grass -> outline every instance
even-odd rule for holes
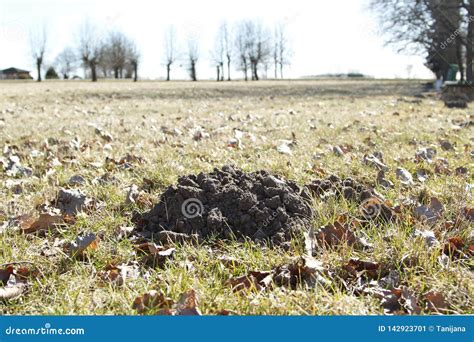
[[[83,82],[1,83],[0,114],[0,134],[2,145],[17,146],[23,165],[32,166],[34,177],[13,179],[23,189],[19,195],[12,190],[11,177],[1,172],[0,218],[10,224],[0,235],[0,264],[29,260],[40,272],[25,294],[16,299],[0,302],[0,314],[136,314],[131,305],[136,297],[152,289],[158,289],[175,300],[191,287],[198,293],[203,314],[215,314],[225,310],[240,314],[301,315],[383,314],[380,301],[372,296],[356,296],[341,285],[336,276],[349,259],[355,257],[379,262],[385,269],[400,271],[400,283],[416,293],[424,313],[428,314],[423,295],[430,291],[440,291],[449,304],[448,313],[471,314],[473,289],[472,259],[452,260],[447,268],[439,262],[440,248],[429,248],[418,238],[413,238],[414,229],[431,229],[442,243],[449,237],[460,236],[466,241],[472,236],[472,223],[465,221],[448,230],[443,222],[458,219],[461,208],[472,205],[472,195],[465,191],[466,185],[472,183],[473,171],[470,153],[473,149],[473,125],[459,128],[452,122],[472,120],[471,110],[449,110],[430,93],[419,102],[413,95],[421,92],[422,83],[417,81],[265,81],[256,83],[116,82],[87,83]],[[267,169],[303,184],[320,176],[318,171],[375,184],[377,170],[362,163],[363,156],[380,150],[390,171],[385,176],[396,185],[392,190],[376,189],[394,203],[426,193],[439,198],[446,208],[443,219],[433,227],[412,219],[409,214],[403,222],[367,226],[357,233],[366,235],[375,249],[362,251],[348,246],[324,249],[317,256],[334,275],[332,288],[325,287],[289,289],[278,287],[260,292],[234,293],[226,283],[231,276],[240,276],[254,270],[268,270],[291,260],[302,253],[302,247],[296,245],[288,251],[266,248],[251,243],[192,246],[177,246],[176,256],[161,269],[144,266],[130,239],[118,239],[117,228],[131,225],[132,213],[148,211],[166,187],[174,183],[180,175],[210,171],[215,167],[231,163],[247,171]],[[34,211],[36,207],[52,200],[72,175],[81,175],[88,181],[81,189],[103,207],[79,216],[75,224],[43,236],[19,234],[11,218]],[[96,232],[100,237],[97,249],[88,251],[84,259],[72,258],[59,249],[52,256],[47,253],[63,240],[69,241],[86,232]],[[467,166],[469,173],[463,176],[435,174],[433,163],[414,163],[417,148],[435,146],[439,156],[449,161],[449,170]],[[347,212],[355,214],[358,209],[342,200],[326,203],[315,201],[314,228],[334,221],[337,216]],[[113,286],[100,277],[107,264],[134,263],[139,266],[140,276],[121,286]],[[398,166],[413,172],[422,167],[432,172],[428,180],[409,188],[402,186],[394,174]],[[139,203],[125,205],[126,190],[131,184],[142,185],[147,178],[154,185]],[[118,160],[128,153],[143,158],[145,162],[134,161],[129,169],[106,163],[106,156]],[[282,140],[296,140],[291,155],[281,154],[275,149]],[[92,181],[107,171],[117,178],[116,184],[102,185]],[[235,129],[244,132],[240,149],[228,147],[228,143],[235,135]],[[334,145],[348,145],[352,150],[341,157],[331,152]],[[234,257],[240,262],[234,267],[224,267],[218,256]],[[98,126],[112,135],[113,141],[107,144],[94,130]],[[192,139],[196,125],[211,135],[199,141]],[[442,151],[439,140],[448,140],[456,147],[451,151]],[[77,136],[82,150],[75,150],[69,142]],[[166,134],[164,127],[181,131],[181,135]],[[416,261],[409,267],[403,267],[407,259]],[[43,152],[38,158],[31,155],[33,150]]]

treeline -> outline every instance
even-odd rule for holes
[[[166,74],[166,80],[170,81],[176,67],[185,67],[190,79],[194,81],[198,80],[198,64],[207,59],[211,66],[215,68],[217,81],[232,80],[234,71],[239,71],[242,78],[246,80],[258,80],[264,77],[284,78],[284,68],[290,64],[292,53],[286,27],[282,22],[270,28],[258,20],[244,20],[230,25],[223,21],[215,34],[215,41],[210,52],[203,54],[198,33],[189,34],[182,40],[174,26],[167,27],[164,33],[161,61],[157,60],[157,68],[162,67]],[[78,30],[74,46],[67,47],[56,57],[46,73],[46,78],[56,78],[71,79],[79,68],[84,68],[86,78],[96,81],[100,78],[130,78],[137,82],[141,55],[134,40],[121,31],[115,30],[104,33],[89,21],[85,21]],[[46,53],[49,47],[48,31],[43,27],[30,33],[30,47],[37,69],[38,81],[42,80],[41,73]]]
[[[426,65],[436,76],[440,80],[446,80],[453,77],[453,70],[452,65],[457,65],[462,81],[474,82],[473,70],[474,18],[474,0],[371,0],[372,8],[378,14],[382,27],[388,35],[388,43],[394,44],[401,50],[410,50],[426,55]]]

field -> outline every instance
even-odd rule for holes
[[[0,83],[0,134],[4,157],[0,167],[0,314],[50,314],[57,315],[178,313],[177,305],[204,314],[334,315],[405,314],[473,314],[473,158],[474,142],[472,109],[447,109],[434,93],[424,93],[422,81],[310,80],[306,81],[217,82],[97,82]],[[136,246],[147,242],[134,234],[134,215],[150,210],[167,187],[175,183],[179,176],[208,171],[231,164],[245,171],[267,170],[303,185],[315,179],[335,175],[372,186],[385,197],[387,205],[400,213],[397,220],[354,225],[354,233],[371,244],[368,249],[346,242],[319,246],[313,255],[324,281],[309,284],[297,278],[293,286],[281,286],[261,280],[273,269],[301,259],[306,248],[296,241],[288,249],[273,248],[249,241],[204,241],[198,245],[187,243],[161,247],[147,244],[147,254],[163,253],[151,265]],[[340,220],[355,222],[361,209],[343,198],[313,199],[314,215],[311,226],[316,230]],[[70,215],[59,214],[53,207],[61,189],[80,189],[90,201],[86,209]],[[92,236],[94,241],[78,247],[70,243],[80,236]],[[47,211],[46,223],[37,216]],[[386,166],[384,179],[377,173]],[[9,288],[15,295],[5,295]]]

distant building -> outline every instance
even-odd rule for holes
[[[11,68],[0,70],[0,79],[16,80],[21,79],[19,80],[32,79],[29,71],[28,71],[12,67]]]

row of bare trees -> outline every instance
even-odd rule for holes
[[[263,25],[261,21],[255,20],[243,20],[231,26],[226,22],[222,22],[218,29],[213,48],[210,54],[212,66],[216,69],[216,81],[231,80],[231,69],[235,69],[241,71],[245,80],[259,80],[262,69],[267,74],[269,67],[273,64],[275,78],[283,78],[284,67],[290,64],[292,54],[285,24],[276,24],[274,32]],[[171,79],[171,68],[179,59],[184,59],[188,69],[190,80],[197,81],[197,64],[200,56],[199,41],[195,35],[189,35],[185,49],[180,49],[178,43],[177,30],[172,26],[165,31],[164,48],[164,64],[166,68],[166,81]]]
[[[231,80],[231,70],[241,70],[244,80],[260,80],[262,72],[267,76],[270,68],[274,67],[274,78],[283,78],[285,66],[289,65],[292,54],[285,24],[276,24],[273,30],[265,26],[260,20],[244,20],[231,25],[223,21],[218,29],[214,45],[210,54],[212,66],[216,68],[216,77],[218,81]],[[140,54],[134,41],[122,32],[115,30],[103,34],[95,25],[86,20],[81,26],[77,33],[76,47],[67,47],[55,58],[55,67],[65,80],[70,78],[75,70],[82,66],[86,71],[86,75],[96,82],[99,77],[106,78],[133,78],[137,82]],[[179,38],[175,27],[171,26],[165,30],[163,49],[163,65],[166,69],[166,81],[171,80],[171,74],[172,70],[178,62],[186,66],[190,79],[194,81],[198,79],[197,68],[201,53],[199,36],[195,33],[188,35],[185,46],[179,44]],[[41,29],[33,31],[30,35],[31,52],[36,64],[38,75],[37,80],[41,82],[41,71],[48,45],[48,34],[44,25]]]
[[[66,47],[56,58],[54,63],[65,80],[70,78],[75,70],[81,66],[85,68],[86,72],[94,82],[98,79],[100,73],[102,78],[133,78],[136,82],[138,78],[138,67],[140,58],[140,54],[134,41],[121,32],[116,30],[103,34],[92,24],[88,20],[81,25],[78,32],[76,48]],[[37,70],[37,81],[42,81],[41,71],[48,46],[48,31],[45,25],[30,32],[30,44],[31,54],[35,62]]]
[[[462,81],[474,82],[473,75],[474,12],[474,0],[372,0],[371,5],[378,15],[383,29],[389,34],[388,43],[397,45],[400,50],[413,50],[424,53],[426,57],[426,66],[436,74],[437,78],[446,80],[451,64],[457,64],[460,72]]]

